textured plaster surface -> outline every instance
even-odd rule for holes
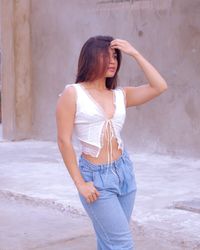
[[[150,61],[166,80],[169,87],[167,92],[145,104],[128,109],[127,119],[123,133],[127,144],[132,147],[134,152],[161,153],[173,155],[182,154],[196,157],[200,157],[200,123],[199,100],[200,32],[200,2],[196,0],[191,1],[185,0],[158,0],[136,1],[95,1],[91,0],[81,1],[59,1],[55,0],[47,1],[33,0],[31,7],[32,52],[33,94],[33,138],[55,140],[55,107],[58,95],[63,89],[65,85],[75,81],[79,53],[83,44],[89,37],[101,34],[126,39],[132,43],[146,59]],[[124,54],[122,61],[122,66],[119,73],[119,85],[124,86],[138,86],[148,82],[138,63]]]

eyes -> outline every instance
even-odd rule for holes
[[[117,59],[117,54],[116,53],[112,53],[110,56],[110,58],[115,59]]]
[[[109,49],[109,59],[110,61],[114,61],[117,62],[117,55],[118,57],[116,50],[114,49]]]
[[[113,58],[117,59],[117,54],[115,52],[113,55]]]

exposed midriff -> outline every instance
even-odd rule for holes
[[[107,164],[108,162],[108,152],[110,152],[110,158],[114,161],[119,158],[122,153],[122,149],[120,148],[118,148],[118,144],[117,139],[118,138],[114,137],[110,140],[110,143],[113,145],[109,145],[109,140],[106,136],[106,134],[105,132],[102,136],[103,145],[98,156],[99,157],[94,157],[88,154],[84,154],[86,153],[82,152],[82,155],[89,161],[94,164]],[[107,130],[108,128],[108,133],[110,133],[110,128],[108,125]],[[112,147],[112,152],[110,151],[110,147]]]

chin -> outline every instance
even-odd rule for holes
[[[115,76],[115,73],[109,73],[104,76],[107,78],[111,78]]]

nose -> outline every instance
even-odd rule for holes
[[[112,56],[111,55],[109,62],[110,60],[110,63],[114,64],[115,62],[115,58]]]

